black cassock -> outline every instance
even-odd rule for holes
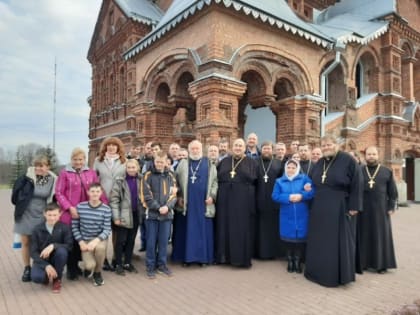
[[[306,260],[305,277],[324,286],[333,287],[355,281],[355,260],[356,218],[349,215],[348,210],[362,210],[362,177],[360,168],[354,159],[348,154],[344,152],[338,152],[335,158],[328,160],[321,158],[314,167],[312,173],[312,178],[315,190],[315,195],[311,207],[309,221]],[[324,161],[327,176],[324,183],[322,183],[322,176],[324,168]]]
[[[364,182],[363,207],[363,212],[358,215],[358,231],[360,251],[359,250],[361,268],[364,270],[370,268],[377,270],[377,271],[385,269],[396,268],[396,261],[395,257],[390,216],[387,211],[395,210],[398,196],[396,185],[394,181],[392,171],[386,167],[380,166],[379,170],[374,179],[375,183],[371,189],[369,183],[370,180],[365,166],[362,170]],[[368,166],[369,174],[373,176],[377,166]]]
[[[261,158],[257,160],[259,167],[257,185],[257,192],[256,196],[257,200],[256,231],[256,236],[255,253],[257,258],[264,259],[270,259],[286,255],[285,254],[285,247],[279,237],[279,211],[280,205],[272,200],[272,193],[275,182],[276,179],[282,175],[283,171],[282,161],[275,159],[267,159]],[[264,177],[265,175],[264,168],[267,173],[267,181]]]
[[[221,161],[218,166],[218,195],[216,207],[216,231],[215,236],[216,258],[216,262],[230,264],[235,266],[250,267],[253,253],[253,236],[255,213],[255,189],[258,165],[256,161],[246,156],[238,165],[235,170],[236,174],[232,179],[231,174],[233,157],[229,156]],[[234,160],[235,166],[240,160]]]

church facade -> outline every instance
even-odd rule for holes
[[[89,120],[90,161],[97,155],[101,141],[107,136],[117,136],[129,147],[133,144],[157,140],[166,147],[174,141],[184,145],[196,137],[205,145],[217,143],[222,137],[231,142],[238,137],[244,137],[249,123],[257,113],[268,112],[252,128],[266,127],[274,132],[271,140],[289,143],[294,139],[317,146],[320,136],[329,132],[338,136],[343,149],[361,151],[368,145],[376,145],[380,148],[381,160],[392,169],[398,182],[407,182],[407,199],[420,201],[420,183],[414,174],[420,171],[420,44],[420,1],[370,0],[247,0],[103,0],[87,56],[92,66],[92,94],[88,101],[91,109]]]

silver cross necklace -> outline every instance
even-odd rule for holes
[[[196,179],[197,179],[196,175],[199,169],[202,159],[200,159],[195,169],[194,171],[192,167],[192,163],[190,164],[190,168],[192,175],[190,178],[192,182],[192,184],[194,184]]]
[[[261,162],[264,174],[263,179],[264,177],[264,182],[267,183],[269,178],[267,174],[271,167],[272,161],[273,161],[273,157],[272,157],[268,166],[267,170],[266,170],[264,165],[263,158],[261,158]]]

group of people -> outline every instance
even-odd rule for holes
[[[153,280],[157,273],[172,277],[172,272],[168,266],[168,242],[172,242],[171,260],[187,267],[192,264],[204,266],[215,263],[247,268],[251,267],[253,258],[264,259],[287,258],[287,271],[301,273],[305,262],[304,274],[307,279],[329,287],[346,284],[355,280],[355,273],[371,268],[381,273],[396,266],[390,218],[397,205],[397,190],[390,170],[379,163],[377,147],[366,148],[365,166],[349,154],[340,150],[336,139],[330,135],[321,138],[320,148],[313,148],[293,140],[288,150],[284,143],[273,144],[267,140],[258,147],[258,136],[253,132],[246,139],[235,139],[229,152],[229,142],[222,139],[218,146],[210,144],[204,157],[202,143],[197,140],[191,141],[185,150],[173,142],[165,153],[160,142],[148,142],[143,151],[135,144],[126,156],[124,145],[118,138],[109,137],[102,142],[100,151],[91,168],[86,165],[86,154],[80,147],[73,150],[70,162],[57,176],[50,171],[50,161],[42,156],[36,158],[26,174],[18,179],[13,187],[12,202],[15,206],[15,233],[21,234],[24,271],[21,280],[25,282],[52,283],[53,292],[60,292],[64,268],[67,264],[67,278],[74,281],[81,276],[91,278],[95,286],[104,285],[102,270],[111,270],[121,276],[138,271],[131,261],[137,233],[140,229],[140,251],[145,251],[146,276]],[[112,253],[111,264],[107,258],[107,250]]]

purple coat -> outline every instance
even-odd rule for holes
[[[81,202],[88,201],[87,191],[91,183],[99,182],[98,176],[94,170],[84,167],[79,173],[74,170],[71,165],[67,165],[60,173],[58,177],[55,189],[55,196],[62,211],[60,221],[70,225],[72,220],[69,208],[71,207],[75,207]],[[101,197],[102,202],[108,204],[108,201],[104,193]]]

